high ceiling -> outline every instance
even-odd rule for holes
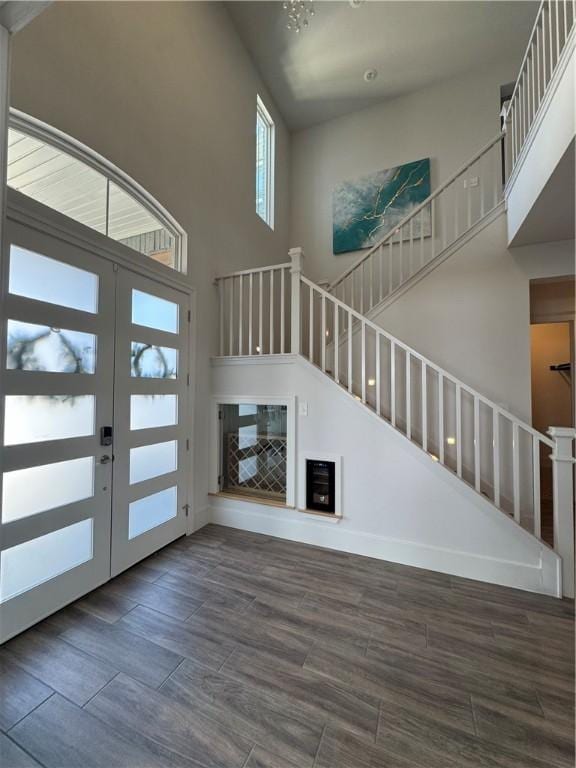
[[[383,2],[375,1],[361,2],[355,8],[346,0],[314,3],[315,13],[308,28],[298,34],[286,28],[286,16],[280,1],[270,2],[236,0],[226,5],[242,39],[290,128],[300,129],[427,86],[433,83],[482,66],[499,56],[515,55],[520,65],[539,3],[498,0],[451,2]],[[370,68],[378,70],[378,76],[373,82],[364,82],[363,73]]]

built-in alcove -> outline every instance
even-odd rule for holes
[[[215,399],[217,427],[215,465],[217,472],[212,491],[274,505],[292,506],[294,502],[293,480],[294,422],[292,401],[279,398],[225,397]]]

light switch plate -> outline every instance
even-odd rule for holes
[[[299,415],[302,416],[307,416],[308,414],[308,403],[305,401],[300,401],[299,404]]]

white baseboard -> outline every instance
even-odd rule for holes
[[[558,569],[558,558],[547,548],[542,546],[540,562],[537,566],[436,547],[409,541],[399,540],[351,529],[345,526],[329,526],[321,519],[309,517],[298,512],[233,500],[213,499],[210,505],[210,518],[213,523],[249,531],[411,566],[476,580],[548,595],[559,597],[560,575]]]

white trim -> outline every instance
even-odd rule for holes
[[[335,466],[335,510],[332,518],[338,519],[342,519],[342,456],[335,454],[315,451],[313,450],[299,451],[298,486],[298,502],[297,507],[299,511],[306,512],[315,512],[315,510],[308,510],[306,506],[306,460],[317,460],[330,462],[334,462]],[[331,518],[325,518],[327,521]]]
[[[265,214],[263,217],[256,206],[256,214],[274,231],[275,219],[275,146],[276,142],[275,129],[275,124],[261,97],[257,94],[256,114],[265,124],[267,129],[266,133],[265,182]],[[255,168],[257,175],[257,154]],[[257,145],[257,133],[256,135],[256,147]]]
[[[101,174],[118,186],[141,205],[168,230],[174,235],[176,243],[175,259],[176,263],[176,272],[187,274],[187,235],[185,231],[167,209],[158,202],[149,192],[130,176],[94,150],[71,136],[17,109],[10,108],[9,119],[9,127],[33,137],[68,154]]]
[[[269,395],[251,396],[213,395],[210,413],[210,433],[209,492],[213,494],[219,494],[218,476],[219,472],[220,448],[219,420],[218,416],[219,406],[229,404],[251,404],[260,405],[265,404],[287,406],[287,437],[286,480],[286,498],[285,503],[287,507],[294,507],[296,494],[296,395],[274,396]]]
[[[128,247],[54,210],[11,188],[7,188],[7,217],[38,231],[64,240],[81,248],[89,250],[104,258],[173,288],[187,292],[194,291],[185,275],[173,269],[148,258]]]

